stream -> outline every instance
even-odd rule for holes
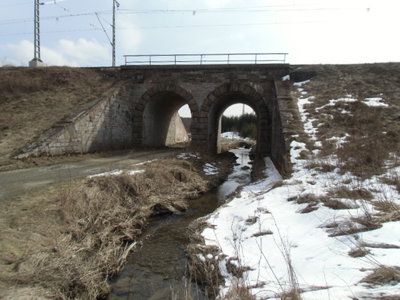
[[[206,299],[195,283],[191,283],[189,288],[185,287],[187,283],[187,261],[186,250],[189,240],[187,229],[190,223],[199,218],[211,213],[226,201],[229,196],[236,191],[238,187],[251,182],[251,167],[249,155],[249,149],[240,148],[231,150],[238,158],[232,172],[221,186],[203,195],[197,199],[190,201],[189,209],[184,214],[155,217],[150,223],[144,234],[139,241],[140,246],[131,253],[123,270],[119,275],[110,281],[112,291],[108,298],[110,300],[178,300],[185,299],[184,294],[188,291],[192,293],[193,299],[200,300]]]

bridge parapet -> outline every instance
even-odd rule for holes
[[[157,54],[135,55],[124,55],[125,61],[125,65],[192,65],[237,64],[260,64],[281,63],[285,64],[288,53],[216,53],[212,54]]]

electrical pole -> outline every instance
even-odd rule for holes
[[[113,1],[113,22],[112,27],[113,31],[112,48],[112,66],[115,67],[115,63],[116,49],[116,35],[115,31],[116,27],[115,21],[116,7],[119,7],[120,5],[118,1],[114,0]]]
[[[34,15],[34,60],[41,60],[40,51],[40,13],[39,4],[40,6],[39,0],[35,0]]]
[[[34,0],[34,52],[34,58],[30,61],[29,66],[32,67],[43,66],[43,63],[41,59],[40,46],[40,11],[39,7],[45,3],[42,3],[38,0]]]

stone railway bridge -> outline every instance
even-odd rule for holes
[[[59,123],[46,132],[34,143],[27,146],[19,157],[34,155],[61,155],[67,153],[82,153],[115,149],[133,148],[138,145],[163,146],[167,143],[171,121],[183,105],[188,104],[192,115],[191,129],[192,147],[196,150],[214,153],[217,151],[220,118],[225,109],[234,103],[243,103],[249,105],[257,114],[257,144],[256,152],[261,156],[270,156],[280,171],[286,170],[290,122],[293,117],[291,113],[291,101],[288,82],[282,81],[282,77],[289,74],[289,64],[272,64],[256,65],[203,65],[199,66],[187,65],[165,66],[125,66],[111,70],[121,81],[103,98],[92,103],[70,118]],[[112,72],[105,68],[103,72]]]

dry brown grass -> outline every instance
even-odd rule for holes
[[[304,166],[309,169],[314,169],[320,172],[322,172],[326,173],[331,172],[337,167],[329,163],[322,161],[315,160],[317,161],[312,161],[306,164],[308,165]]]
[[[365,200],[371,200],[374,198],[373,194],[369,191],[363,188],[357,188],[351,189],[345,186],[339,186],[341,187],[334,188],[328,191],[328,196],[339,198],[344,198],[356,200],[358,199]]]
[[[306,106],[306,111],[310,117],[316,119],[315,124],[319,124],[317,136],[322,143],[321,156],[336,154],[339,159],[341,169],[343,173],[348,171],[359,177],[367,178],[385,171],[385,163],[390,157],[391,153],[399,154],[400,148],[400,122],[400,87],[398,83],[400,79],[400,64],[373,64],[369,65],[347,65],[301,66],[300,71],[315,74],[310,82],[302,87],[310,94],[315,96],[312,103]],[[390,105],[389,109],[384,108],[370,107],[361,102],[366,98],[381,96]],[[348,94],[360,101],[354,102],[339,102],[332,106],[321,107],[329,103],[329,100],[346,97]],[[343,137],[346,133],[350,135],[339,148],[330,138],[335,137]]]
[[[396,295],[390,296],[386,296],[374,297],[370,299],[377,300],[400,300],[400,294]]]
[[[349,251],[348,255],[355,258],[362,257],[366,256],[366,255],[370,254],[370,250],[367,249],[363,247],[358,247],[356,248],[355,248],[350,251]]]
[[[282,300],[301,300],[301,296],[302,290],[300,289],[293,289],[287,292],[279,294],[279,298]]]
[[[398,284],[400,281],[400,268],[398,267],[381,266],[373,270],[373,272],[361,280],[361,282],[366,283],[372,286],[379,286],[389,284]]]
[[[399,174],[395,173],[397,174],[391,174],[386,176],[382,178],[381,179],[382,182],[386,184],[393,185],[400,194],[400,178]]]
[[[301,210],[301,213],[308,213],[318,209],[318,205],[321,204],[332,209],[349,209],[350,207],[346,204],[336,199],[332,199],[331,197],[327,196],[317,196],[313,194],[305,194],[300,196],[288,199],[290,201],[295,201],[299,204],[307,204],[307,206]]]
[[[1,243],[0,260],[2,267],[5,266],[0,273],[1,281],[4,285],[0,297],[9,297],[29,288],[39,293],[36,297],[46,294],[48,298],[69,299],[95,299],[106,296],[109,291],[107,279],[121,269],[129,252],[133,248],[136,237],[140,235],[150,216],[155,214],[180,212],[186,209],[185,199],[191,198],[206,190],[207,186],[205,180],[191,170],[192,166],[188,162],[176,160],[170,161],[163,160],[151,163],[144,173],[132,176],[124,175],[94,178],[72,183],[66,186],[61,193],[55,193],[46,198],[47,205],[44,206],[36,201],[34,206],[18,207],[26,210],[27,217],[18,220],[7,215],[7,222],[1,226],[3,232],[8,238],[7,242]]]
[[[208,225],[208,224],[200,219],[191,224],[189,227],[190,235],[189,233],[190,243],[187,249],[189,262],[188,263],[189,271],[191,279],[199,284],[204,290],[207,296],[214,299],[219,293],[219,286],[224,283],[224,279],[221,274],[219,269],[220,253],[220,248],[213,246],[206,246],[201,233]],[[210,254],[212,258],[208,257]]]
[[[17,166],[24,162],[15,161],[11,158],[18,150],[34,139],[51,126],[67,117],[75,115],[85,105],[98,99],[103,95],[115,84],[116,80],[103,73],[92,69],[59,67],[49,68],[0,68],[0,107],[0,169],[12,163]]]
[[[232,285],[227,293],[223,299],[226,300],[256,300],[256,297],[250,293],[249,288],[244,284],[237,281]]]

